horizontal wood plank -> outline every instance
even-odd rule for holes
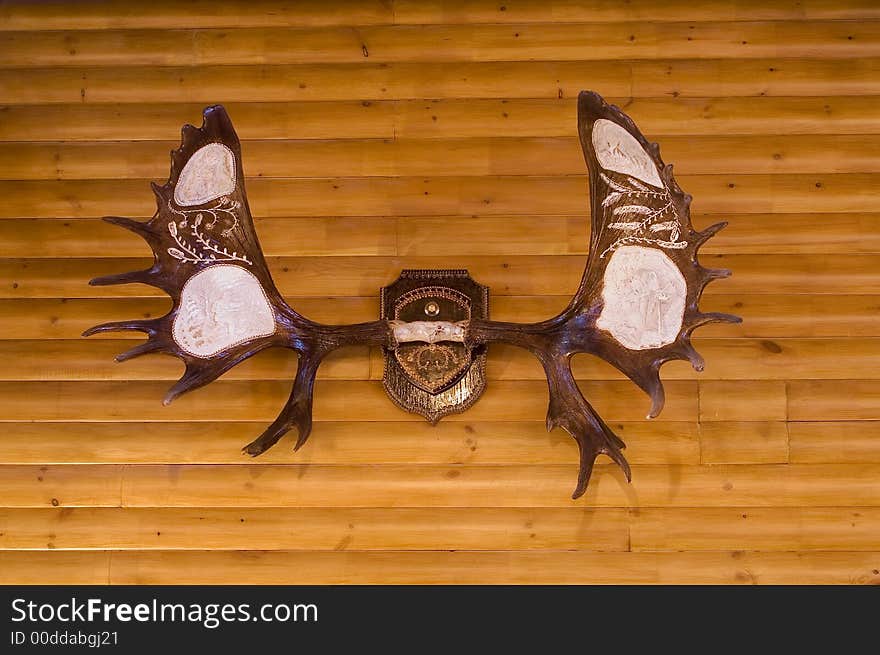
[[[786,381],[765,381],[747,383],[727,381],[703,381],[699,382],[700,406],[700,418],[701,422],[722,421],[783,421],[787,419],[786,404]]]
[[[273,420],[289,395],[291,381],[265,381],[261,382],[220,380],[165,407],[160,401],[170,385],[166,382],[141,381],[137,382],[0,382],[3,410],[0,421],[201,421],[236,421]],[[419,421],[424,419],[397,408],[387,397],[380,382],[328,380],[318,382],[315,391],[314,414],[327,421]],[[499,381],[489,386],[479,402],[464,415],[454,414],[446,417],[446,421],[524,421],[541,420],[545,417],[548,399],[546,381]],[[597,409],[608,421],[637,421],[644,418],[649,404],[643,392],[630,383],[621,381],[584,381],[580,387]],[[671,381],[666,384],[666,408],[657,421],[697,421],[696,381]]]
[[[408,138],[575,137],[576,99],[474,99],[465,100],[297,102],[223,102],[242,139],[381,139]],[[875,112],[876,100],[870,96],[783,97],[634,98],[628,97],[607,97],[634,117],[643,131],[652,138],[691,135],[833,135],[880,134],[880,119]],[[200,122],[204,104],[175,101],[171,103],[83,104],[0,105],[0,141],[108,141],[171,140],[177,137],[177,125]]]
[[[126,468],[123,484],[123,504],[127,506],[188,506],[206,504],[221,506],[330,506],[344,503],[349,506],[539,506],[566,507],[576,503],[591,507],[650,506],[802,506],[806,505],[873,506],[880,504],[880,490],[875,482],[880,469],[873,464],[830,465],[633,466],[633,484],[629,484],[615,465],[600,465],[584,498],[573,502],[569,496],[576,478],[576,464],[566,465],[488,467],[472,466],[448,467],[406,467],[386,466],[355,472],[346,467],[300,466],[223,467],[201,466],[141,466]],[[21,500],[28,506],[43,504],[41,495],[32,500],[26,493]]]
[[[864,379],[880,379],[877,362],[880,357],[880,339],[757,339],[694,338],[695,346],[709,363],[705,371],[697,373],[688,362],[670,362],[661,369],[664,380],[709,380]],[[130,340],[8,340],[0,340],[0,359],[9,363],[0,371],[1,381],[34,380],[177,380],[183,372],[182,363],[167,357],[145,356],[119,366],[113,364],[113,358],[133,345]],[[325,360],[318,373],[320,379],[382,380],[384,359],[381,349],[356,346],[336,351]],[[488,350],[487,380],[545,380],[545,374],[537,359],[525,350],[499,343]],[[289,380],[297,364],[296,353],[288,349],[275,348],[263,352],[230,370],[223,378],[234,380]],[[624,380],[624,375],[597,357],[578,356],[573,359],[572,372],[578,380]]]
[[[469,216],[357,217],[311,217],[259,218],[254,222],[266,256],[417,256],[430,251],[441,251],[449,256],[502,255],[510,256],[533,255],[588,254],[588,220],[586,216],[542,216],[540,231],[534,229],[534,218],[530,216]],[[696,215],[692,217],[698,229],[725,220],[729,226],[700,250],[703,254],[825,254],[831,248],[840,253],[880,254],[880,213],[855,213],[749,214]],[[0,257],[38,258],[87,257],[141,257],[150,255],[147,244],[127,231],[98,219],[31,218],[21,219],[0,219]],[[340,234],[357,233],[357,239],[340,239]]]
[[[636,510],[611,509],[435,508],[360,509],[244,508],[231,509],[203,508],[37,508],[0,510],[0,550],[62,550],[111,548],[115,550],[259,550],[268,551],[325,550],[330,551],[511,550],[632,551],[700,551],[737,550],[788,551],[793,544],[801,551],[874,551],[877,546],[874,530],[880,513],[879,508],[740,508],[647,508]]]
[[[744,292],[741,296],[706,295],[699,305],[705,310],[734,313],[743,317],[743,323],[735,326],[712,326],[700,330],[699,335],[765,337],[776,337],[869,336],[880,335],[880,303],[875,295],[811,295],[797,294],[793,286],[789,286],[789,294],[777,295]],[[814,279],[810,274],[801,278],[805,281]],[[845,290],[844,282],[839,288],[841,292]],[[761,290],[759,286],[752,291]]]
[[[334,2],[332,6],[313,0],[290,3],[279,0],[257,0],[243,4],[226,0],[193,0],[183,5],[173,0],[157,0],[148,6],[134,7],[120,1],[84,0],[77,3],[77,11],[70,11],[69,4],[61,0],[47,0],[39,3],[11,0],[2,5],[0,25],[5,30],[114,29],[173,29],[183,25],[206,28],[219,27],[234,28],[268,26],[422,24],[541,23],[643,21],[659,22],[678,21],[800,20],[807,19],[872,19],[880,15],[871,0],[814,0],[807,4],[790,1],[769,3],[758,0],[687,1],[675,0],[665,3],[661,9],[651,0],[631,0],[625,3],[610,3],[594,0],[587,2],[556,0],[549,2],[508,2],[503,5],[487,0],[432,0],[356,1]]]
[[[751,553],[738,551],[718,553],[570,553],[552,551],[539,553],[456,553],[406,554],[397,552],[377,553],[316,553],[305,556],[270,553],[210,554],[180,553],[120,553],[113,556],[110,582],[117,584],[184,583],[188,582],[237,584],[246,578],[249,583],[351,583],[466,584],[624,584],[629,583],[762,584],[876,584],[879,554],[875,552],[797,553]],[[16,576],[28,575],[26,569]]]
[[[745,318],[742,324],[710,324],[695,333],[700,339],[745,337],[753,339],[844,337],[880,337],[880,297],[868,295],[769,295],[708,295],[700,305],[705,310],[739,314]],[[134,317],[152,317],[164,315],[171,307],[170,298],[88,298],[10,298],[0,299],[0,339],[79,339],[84,330],[99,323]],[[371,321],[378,316],[377,297],[286,297],[287,302],[299,312],[313,320],[326,323]],[[491,315],[498,320],[539,321],[557,314],[567,305],[570,296],[496,296],[492,293]],[[94,336],[90,339],[142,340],[141,333],[122,332]]]
[[[632,551],[662,551],[667,550],[690,551],[744,550],[809,552],[817,550],[874,551],[877,547],[877,525],[880,520],[880,509],[875,507],[861,508],[808,507],[787,509],[745,507],[744,508],[678,509],[652,508],[637,511],[631,522]]]
[[[788,424],[782,421],[748,421],[734,422],[702,421],[700,427],[701,462],[705,464],[770,464],[785,463],[789,461],[789,445]]]
[[[0,583],[7,585],[69,584],[74,585],[105,585],[109,583],[110,551],[60,551],[56,552],[40,551],[0,551]]]
[[[123,466],[114,465],[82,466],[73,465],[65,466],[33,465],[29,466],[0,466],[0,491],[4,500],[4,507],[24,507],[121,506]]]
[[[77,4],[76,11],[71,11],[70,4],[61,0],[52,0],[36,3],[19,0],[3,3],[0,24],[5,29],[49,30],[54,29],[85,29],[125,27],[171,29],[187,23],[202,26],[238,27],[244,25],[303,24],[307,25],[382,24],[393,22],[393,11],[390,3],[379,0],[344,0],[334,3],[332,8],[315,0],[301,1],[291,4],[275,0],[256,0],[245,5],[227,0],[216,1],[196,0],[183,6],[173,0],[159,0],[149,6],[135,7],[124,1],[87,0]]]
[[[44,549],[221,550],[324,550],[328,551],[425,550],[538,550],[542,549],[624,551],[629,548],[629,522],[626,510],[618,509],[441,508],[419,509],[375,509],[247,508],[239,509],[54,508],[48,509],[0,509],[0,550]]]
[[[424,422],[392,422],[322,421],[319,416],[313,426],[314,436],[304,448],[294,453],[288,436],[278,446],[253,459],[241,453],[242,446],[265,429],[267,422],[100,422],[6,423],[3,430],[13,436],[0,454],[0,464],[95,463],[118,464],[269,464],[288,463],[321,464],[567,464],[577,460],[577,443],[563,430],[547,431],[543,418],[527,421],[443,421],[434,427]],[[640,421],[636,422],[612,422],[611,428],[628,443],[627,459],[634,464],[700,464],[700,427],[694,422]]]
[[[827,462],[831,463],[880,462],[880,421],[842,421],[836,422],[816,421],[814,422],[793,422],[789,424],[790,444],[790,458],[792,462],[805,463]]]
[[[876,19],[880,13],[870,0],[812,0],[808,3],[787,0],[769,3],[756,0],[699,0],[693,1],[673,0],[660,6],[649,0],[630,0],[625,3],[609,3],[598,0],[579,1],[567,0],[508,2],[501,5],[491,0],[449,0],[425,2],[421,0],[394,0],[395,22],[421,24],[438,22],[456,24],[462,23],[533,22],[603,21],[630,20],[642,22],[721,20],[729,21],[750,20],[792,20],[825,18],[832,19]]]
[[[871,380],[851,380],[844,384],[828,380],[818,380],[798,381],[787,382],[788,394],[788,418],[793,421],[834,421],[857,420],[880,420],[880,382]]]
[[[109,67],[33,68],[23,77],[17,69],[0,69],[0,104],[181,102],[215,102],[219,96],[230,102],[251,102],[473,98],[546,98],[575,97],[584,87],[584,69],[590,69],[589,84],[611,97],[660,97],[672,94],[685,97],[730,96],[757,96],[876,95],[880,92],[880,58],[864,57],[841,60],[792,58],[695,60],[653,59],[647,61],[503,62],[310,64],[230,66]]]
[[[843,294],[880,295],[880,278],[871,272],[880,266],[880,255],[863,254],[837,258],[814,255],[779,255],[772,257],[754,255],[705,255],[700,258],[702,266],[728,269],[734,272],[730,278],[708,285],[705,300],[716,295],[750,294],[758,300],[762,294],[777,295]],[[407,268],[445,268],[450,264],[446,256],[388,257],[306,257],[272,258],[267,262],[282,295],[319,297],[348,296],[371,296],[398,277],[401,270]],[[66,259],[0,259],[0,298],[82,298],[159,297],[165,294],[159,289],[139,284],[90,287],[87,282],[94,277],[148,268],[150,263],[147,259]],[[464,256],[456,259],[456,265],[468,269],[474,278],[489,286],[494,297],[532,295],[573,296],[584,271],[585,257],[557,255],[550,258],[539,256]]]
[[[481,215],[511,215],[527,209],[533,215],[583,216],[588,206],[585,176],[406,177],[374,178],[369,177],[296,179],[254,179],[246,186],[253,213],[266,217]],[[695,213],[810,213],[873,212],[877,209],[872,190],[880,181],[880,174],[822,174],[808,175],[677,175],[680,186],[696,197]],[[28,180],[24,181],[0,181],[0,191],[9,198],[0,209],[0,218],[52,217],[67,218],[87,218],[114,215],[149,217],[155,212],[155,198],[149,190],[149,180]]]
[[[634,583],[751,584],[876,584],[879,552],[827,552],[781,553],[745,552],[739,550],[723,552],[659,553],[521,552],[353,552],[299,552],[243,551],[237,552],[13,551],[0,552],[0,579],[5,584],[39,584],[48,582],[71,584],[144,584],[262,584],[616,584]]]
[[[508,175],[542,176],[555,175],[583,175],[586,170],[579,141],[574,137],[475,138],[450,139],[282,140],[258,140],[242,142],[245,171],[249,177],[352,177]],[[880,173],[880,163],[874,153],[880,146],[880,135],[862,135],[704,136],[670,137],[663,139],[663,159],[674,163],[679,174]],[[19,180],[138,179],[161,176],[168,168],[168,152],[180,145],[170,141],[124,141],[116,142],[0,142],[0,179]]]
[[[568,23],[411,26],[405,25],[320,28],[284,27],[222,29],[25,31],[0,31],[0,67],[101,66],[259,65],[269,62],[275,64],[387,62],[534,61],[677,59],[800,57],[842,58],[880,55],[880,32],[876,23],[831,21],[642,23]]]
[[[568,497],[576,479],[576,464],[565,465],[458,466],[392,465],[358,467],[307,464],[232,466],[142,465],[122,467],[110,465],[42,466],[7,465],[0,467],[0,484],[8,507],[86,506],[119,506],[122,475],[122,505],[138,507],[277,507],[346,507],[568,507],[576,503]],[[592,507],[711,506],[878,506],[880,494],[875,483],[879,468],[874,464],[728,465],[709,466],[635,466],[631,486],[616,467],[602,464],[597,468],[591,488],[577,503]]]
[[[585,497],[573,502],[570,497],[576,478],[577,464],[566,465],[450,466],[413,465],[341,466],[307,464],[267,465],[127,465],[0,465],[0,484],[7,507],[113,507],[117,506],[148,507],[567,507],[726,507],[879,506],[880,499],[876,478],[880,471],[876,464],[725,465],[706,466],[634,465],[632,484],[628,484],[617,466],[600,463]]]

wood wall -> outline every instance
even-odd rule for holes
[[[399,0],[98,3],[0,2],[0,305],[0,581],[10,583],[880,583],[880,7],[874,0],[591,0]],[[107,213],[147,218],[155,209],[147,181],[164,179],[181,124],[199,121],[204,104],[225,103],[241,136],[252,209],[275,279],[293,307],[316,320],[352,322],[377,317],[377,291],[406,267],[466,267],[492,290],[494,318],[524,320],[547,317],[565,305],[581,277],[588,241],[586,177],[576,134],[576,93],[595,89],[625,109],[675,166],[700,228],[724,218],[731,226],[705,248],[704,263],[732,268],[734,277],[709,287],[703,308],[742,314],[743,325],[704,327],[694,341],[708,363],[699,376],[679,361],[664,368],[669,401],[658,420],[645,422],[648,399],[607,365],[582,355],[574,367],[584,392],[628,443],[633,484],[605,459],[584,499],[569,500],[577,472],[575,443],[562,431],[544,432],[547,391],[539,365],[522,351],[492,347],[487,394],[474,408],[432,427],[395,407],[383,394],[381,353],[355,347],[330,359],[319,373],[312,440],[295,456],[289,438],[255,461],[239,453],[283,405],[296,364],[291,352],[267,352],[165,409],[159,399],[183,369],[178,360],[153,355],[118,366],[111,361],[137,335],[81,340],[82,329],[106,320],[159,315],[170,305],[159,291],[142,286],[91,288],[88,278],[143,265],[149,252],[139,238],[98,220]]]

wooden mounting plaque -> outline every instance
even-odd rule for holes
[[[463,412],[479,398],[485,388],[486,346],[446,340],[431,342],[419,340],[400,343],[385,349],[384,387],[390,398],[404,410],[422,415],[434,425],[446,414]],[[395,282],[381,289],[381,319],[417,325],[421,322],[456,323],[474,318],[488,320],[488,288],[474,281],[465,269],[435,270],[404,270]]]

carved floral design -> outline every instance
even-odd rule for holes
[[[184,217],[180,222],[172,221],[168,223],[168,230],[178,247],[167,248],[168,255],[187,263],[234,262],[242,262],[252,266],[251,261],[243,254],[231,252],[217,241],[212,241],[206,232],[214,229],[219,220],[231,221],[231,224],[220,232],[221,237],[228,237],[238,225],[238,219],[235,210],[240,208],[240,203],[223,196],[212,207],[196,210],[182,210],[174,209],[169,201],[168,208],[173,214]],[[195,243],[188,241],[180,233],[179,228],[190,227],[190,235]],[[211,218],[209,222],[203,222],[206,215]]]
[[[634,245],[651,245],[667,249],[684,249],[689,243],[685,240],[681,240],[681,223],[674,203],[667,189],[654,191],[631,176],[627,176],[625,183],[618,182],[601,172],[598,177],[609,187],[609,191],[601,205],[606,211],[611,209],[612,217],[619,219],[608,224],[608,228],[620,231],[622,235],[613,242],[600,254],[601,259],[621,246]],[[653,207],[646,203],[661,204],[659,208]],[[660,238],[663,233],[668,235],[664,238]]]

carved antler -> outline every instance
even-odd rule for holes
[[[651,396],[652,405],[647,418],[655,417],[664,405],[664,392],[658,369],[667,361],[686,358],[700,372],[704,362],[691,345],[690,334],[696,327],[713,321],[740,322],[739,316],[699,312],[698,301],[707,282],[729,276],[730,271],[705,269],[697,261],[697,249],[727,224],[721,222],[699,233],[692,228],[689,207],[692,198],[681,190],[672,174],[672,165],[663,164],[657,143],[649,143],[628,116],[593,92],[581,92],[578,101],[578,131],[589,172],[592,221],[589,258],[579,287],[568,307],[553,319],[532,325],[472,321],[467,337],[474,343],[506,342],[529,349],[542,363],[548,380],[550,400],[547,418],[548,431],[559,425],[575,438],[580,448],[580,469],[574,499],[586,491],[596,456],[606,454],[631,478],[630,468],[621,450],[626,446],[607,426],[581,394],[571,373],[570,360],[575,353],[592,353],[611,363]]]
[[[116,357],[121,362],[153,351],[176,355],[186,363],[185,373],[163,399],[166,405],[179,395],[206,384],[263,349],[274,346],[290,347],[299,353],[298,369],[291,395],[277,419],[244,450],[251,455],[259,455],[293,427],[298,429],[297,449],[304,444],[311,430],[312,391],[317,370],[324,357],[337,348],[349,344],[386,345],[390,332],[385,320],[345,326],[322,325],[304,318],[285,303],[272,280],[255,231],[245,191],[239,139],[223,106],[205,108],[202,127],[183,126],[181,147],[171,153],[171,178],[163,185],[152,184],[158,210],[147,223],[120,217],[106,217],[107,221],[129,229],[147,240],[154,254],[154,265],[146,270],[97,278],[89,284],[104,285],[138,282],[161,288],[173,298],[172,310],[160,318],[106,323],[84,331],[85,336],[107,331],[130,330],[145,332],[149,340]]]
[[[592,211],[590,252],[580,287],[568,307],[555,318],[530,325],[475,319],[456,323],[424,321],[405,322],[382,320],[352,325],[323,325],[304,318],[287,305],[276,289],[259,245],[245,194],[239,141],[222,106],[207,107],[202,128],[183,127],[181,148],[173,152],[171,176],[164,186],[153,185],[159,209],[147,223],[116,217],[106,219],[142,235],[155,253],[151,269],[91,280],[94,285],[140,282],[164,289],[174,301],[169,313],[158,319],[125,321],[95,326],[83,335],[114,330],[138,330],[148,334],[148,340],[117,357],[118,362],[153,351],[179,356],[187,365],[184,375],[169,391],[164,402],[212,381],[231,368],[267,347],[284,346],[299,352],[299,363],[291,394],[275,422],[243,450],[256,456],[275,444],[291,427],[299,430],[295,450],[303,446],[311,430],[312,391],[318,367],[325,356],[337,348],[353,344],[382,345],[390,350],[407,341],[459,341],[471,346],[503,341],[532,351],[544,367],[549,387],[548,431],[559,425],[575,438],[580,448],[580,468],[574,499],[585,493],[596,457],[603,453],[619,464],[630,480],[630,468],[622,452],[624,446],[581,394],[571,372],[570,359],[576,353],[593,353],[617,367],[653,398],[649,418],[658,415],[665,399],[658,369],[672,359],[688,359],[698,371],[704,364],[689,342],[692,329],[712,321],[739,322],[734,315],[701,313],[696,305],[707,282],[730,273],[701,267],[696,258],[698,247],[724,226],[724,222],[697,233],[689,220],[690,197],[678,187],[656,144],[648,143],[630,119],[595,93],[583,92],[578,99],[579,134],[589,170]]]

